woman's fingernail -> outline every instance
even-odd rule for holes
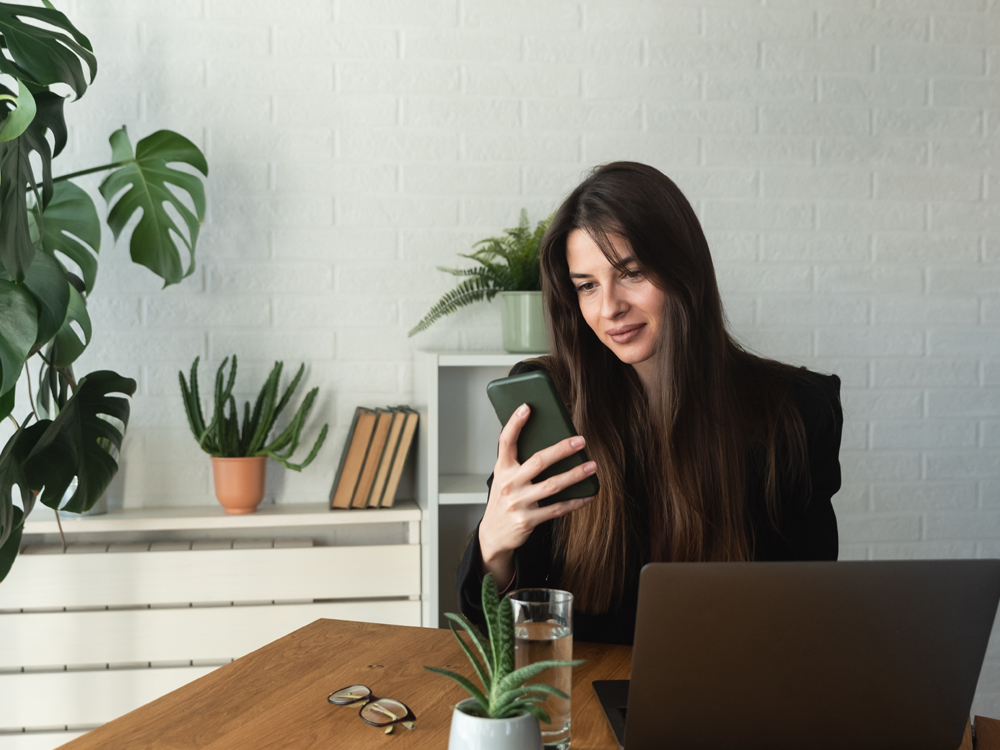
[[[596,462],[589,462],[583,465],[583,469],[585,474],[593,474],[596,470]]]
[[[570,444],[574,449],[578,449],[582,447],[585,443],[584,438],[580,436],[576,436],[570,440]]]
[[[594,498],[592,497],[588,497],[586,498],[585,498],[581,501],[585,504],[588,504],[593,501]]]
[[[526,404],[522,404],[517,410],[517,415],[523,417],[529,412],[529,408]]]

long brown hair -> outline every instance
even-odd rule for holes
[[[571,408],[576,427],[586,439],[589,457],[597,462],[601,490],[591,504],[560,519],[555,533],[561,585],[573,592],[580,610],[605,612],[623,589],[625,580],[649,560],[692,561],[735,561],[753,559],[753,522],[762,518],[778,528],[780,497],[808,490],[808,463],[803,422],[789,395],[792,380],[810,376],[806,370],[750,354],[729,334],[706,238],[691,206],[674,183],[656,169],[638,163],[620,162],[599,167],[571,193],[556,213],[541,245],[542,288],[549,315],[549,332],[554,354],[543,359]],[[618,271],[626,270],[608,235],[626,239],[638,266],[665,294],[664,318],[655,355],[659,382],[647,394],[631,365],[624,364],[602,343],[583,318],[566,257],[566,236],[576,228],[587,232]],[[751,479],[764,480],[764,508],[749,507],[748,488]],[[764,476],[749,477],[763,467]]]

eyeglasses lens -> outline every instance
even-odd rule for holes
[[[361,714],[363,718],[372,723],[378,725],[386,725],[399,720],[407,716],[408,712],[407,708],[400,702],[390,699],[379,699],[365,706],[362,710]]]
[[[340,705],[345,705],[355,703],[364,699],[371,695],[371,691],[367,687],[360,685],[354,685],[331,694],[328,698],[329,702]]]

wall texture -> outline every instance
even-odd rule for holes
[[[454,280],[434,269],[482,238],[514,224],[523,205],[535,220],[548,214],[591,166],[613,159],[643,160],[673,176],[694,203],[708,233],[728,314],[736,333],[756,351],[841,375],[846,419],[841,456],[845,486],[836,498],[845,558],[1000,556],[1000,5],[993,0],[349,0],[73,0],[68,13],[94,41],[101,67],[93,90],[67,108],[72,140],[57,174],[108,161],[107,135],[126,122],[135,140],[163,126],[181,131],[203,146],[210,161],[209,208],[194,276],[166,291],[107,237],[91,307],[96,333],[80,369],[115,368],[139,381],[117,494],[128,505],[212,503],[209,470],[186,430],[175,374],[200,354],[204,381],[224,355],[237,351],[248,382],[259,383],[274,358],[308,363],[308,384],[322,388],[317,415],[331,422],[331,438],[315,466],[302,474],[272,471],[271,492],[280,501],[318,500],[326,495],[355,405],[406,402],[412,391],[412,352],[416,347],[500,348],[498,308],[469,308],[412,340],[405,333]],[[983,709],[1000,716],[1000,662],[989,662],[984,674]]]

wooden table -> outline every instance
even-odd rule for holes
[[[449,631],[323,619],[317,621],[128,714],[106,724],[63,746],[65,750],[113,749],[176,750],[249,750],[325,748],[446,748],[453,705],[468,695],[451,680],[424,670],[421,665],[441,666],[471,676],[473,670]],[[576,643],[573,657],[589,660],[573,670],[572,749],[618,748],[591,684],[594,679],[628,679],[632,647]],[[398,726],[391,737],[361,720],[357,708],[330,705],[326,699],[330,692],[354,684],[367,684],[378,697],[396,698],[407,704],[419,718],[413,731]]]

